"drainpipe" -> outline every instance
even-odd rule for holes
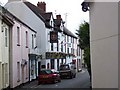
[[[29,84],[30,82],[30,55],[28,55],[29,57]]]
[[[35,55],[35,68],[36,80],[37,78],[37,60]]]

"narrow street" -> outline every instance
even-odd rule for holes
[[[59,82],[55,84],[45,84],[37,85],[37,81],[32,82],[29,84],[23,86],[22,88],[89,88],[90,84],[89,76],[87,70],[86,69],[82,70],[82,71],[77,73],[76,78],[70,79],[62,79],[61,82]]]

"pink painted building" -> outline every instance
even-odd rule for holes
[[[14,24],[12,29],[10,33],[10,41],[11,39],[10,44],[10,88],[13,88],[17,86],[25,83],[29,81],[29,58],[28,56],[29,52],[28,48],[30,47],[28,45],[29,41],[28,43],[29,38],[29,34],[32,30],[34,33],[34,30],[33,30],[25,24],[18,19],[12,15],[11,14],[9,15],[12,19],[13,17]]]

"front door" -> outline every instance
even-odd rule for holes
[[[39,75],[41,68],[41,62],[38,62],[38,75]]]
[[[51,69],[54,69],[54,63],[55,63],[53,58],[52,60],[51,58]]]

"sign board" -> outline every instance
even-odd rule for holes
[[[66,58],[66,54],[62,53],[50,52],[46,52],[46,59],[65,59]]]
[[[50,43],[58,43],[58,32],[52,31],[50,33]]]

